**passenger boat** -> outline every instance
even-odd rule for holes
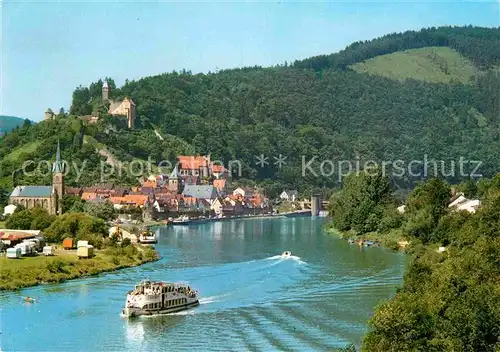
[[[191,223],[191,221],[188,216],[182,216],[178,218],[177,218],[172,221],[172,225],[187,225]]]
[[[121,315],[127,318],[144,315],[147,316],[167,314],[188,309],[199,305],[197,292],[191,289],[187,284],[163,282],[157,282],[146,280],[136,285],[135,289],[128,293],[125,307],[122,311]]]
[[[283,257],[281,258],[287,258],[291,256],[291,252],[290,251],[286,251],[284,252],[283,252],[281,256]]]
[[[147,231],[144,231],[139,235],[138,242],[142,244],[152,244],[157,243],[156,235],[153,232],[149,231],[145,230]]]

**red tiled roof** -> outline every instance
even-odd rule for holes
[[[198,169],[201,167],[206,167],[208,166],[208,162],[204,156],[179,156],[177,157],[178,159],[180,164],[180,168],[183,169],[190,169],[188,170]]]
[[[138,206],[143,206],[148,201],[149,197],[146,195],[124,195],[126,196],[122,197],[125,203],[130,204],[134,204]]]
[[[93,200],[97,198],[97,194],[94,192],[83,192],[81,197],[83,201],[84,200]]]
[[[212,165],[212,171],[218,173],[222,173],[226,170],[225,169],[223,165],[213,164]]]
[[[225,179],[217,179],[213,181],[214,188],[215,186],[219,192],[221,190],[225,187],[226,181]]]
[[[72,187],[65,187],[64,192],[68,195],[81,195],[82,191],[82,188]]]

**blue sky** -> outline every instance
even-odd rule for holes
[[[225,68],[259,65],[266,66],[337,51],[354,41],[371,39],[387,33],[440,25],[475,25],[491,27],[500,25],[499,1],[464,1],[433,2],[429,1],[367,2],[292,2],[288,1],[272,2],[175,2],[115,1],[5,1],[1,4],[2,17],[1,86],[0,113],[40,120],[48,106],[57,111],[61,106],[68,110],[74,88],[107,76],[113,77],[119,86],[126,80],[185,68],[195,73]]]

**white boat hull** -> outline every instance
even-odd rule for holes
[[[164,315],[181,311],[193,308],[199,305],[199,301],[197,299],[196,301],[179,306],[169,308],[159,309],[142,309],[133,307],[125,308],[122,311],[121,316],[125,318],[129,318],[141,316],[147,316]]]

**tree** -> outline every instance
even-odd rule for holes
[[[116,218],[116,211],[113,205],[109,202],[99,203],[87,202],[84,207],[86,213],[90,215],[107,221]]]
[[[92,240],[91,245],[102,246],[102,238],[108,236],[107,226],[103,220],[83,213],[66,213],[56,217],[56,219],[46,231],[47,242],[59,243],[67,236],[83,240],[87,239]]]
[[[73,115],[89,115],[92,111],[92,107],[90,103],[91,96],[88,88],[80,86],[73,93],[72,104],[69,112]]]
[[[10,194],[6,188],[1,185],[0,186],[0,207],[4,207],[8,204],[9,200],[9,196]]]
[[[34,230],[44,230],[50,226],[55,219],[55,215],[49,215],[45,209],[38,207],[30,209],[25,209],[19,208],[10,216],[8,218],[6,222],[6,226],[11,229]]]
[[[84,210],[85,201],[83,201],[80,197],[71,195],[64,195],[62,198],[61,202],[62,206],[62,211],[63,213],[70,212],[83,212]]]
[[[376,230],[382,218],[387,207],[394,207],[394,203],[391,194],[391,188],[387,178],[381,169],[368,170],[357,173],[352,173],[347,176],[340,192],[333,194],[328,206],[330,214],[333,214],[333,220],[334,226],[343,231],[352,229],[359,233],[363,233]]]

